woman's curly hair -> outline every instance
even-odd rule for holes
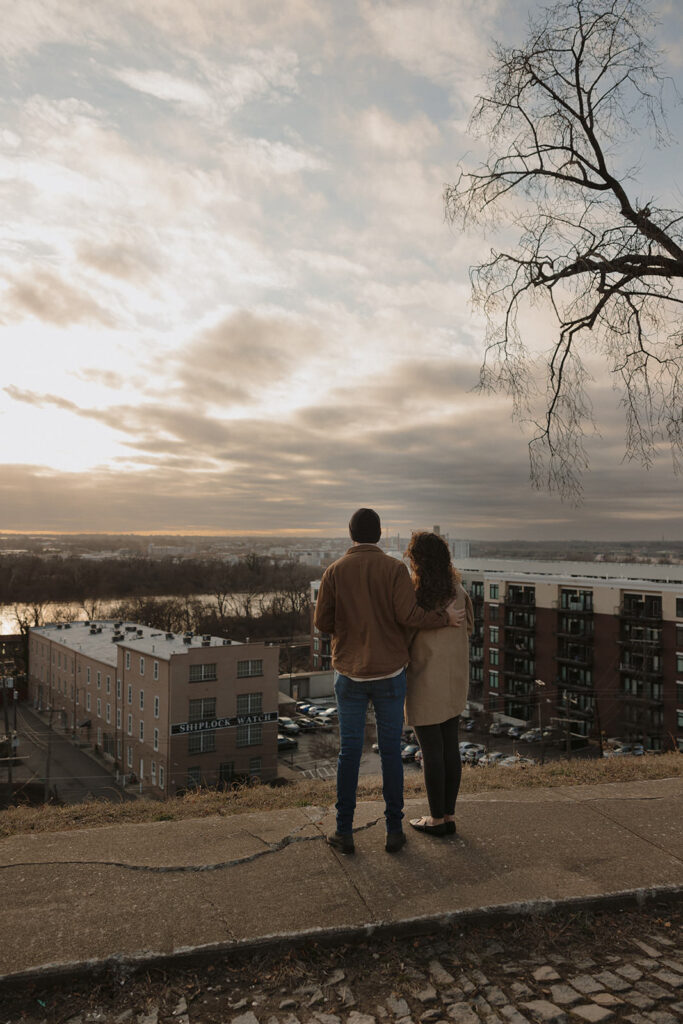
[[[461,581],[461,576],[451,563],[450,551],[447,544],[440,535],[430,532],[414,532],[405,553],[410,562],[412,578],[418,605],[426,610],[443,609],[455,595],[456,585]]]

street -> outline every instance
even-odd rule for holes
[[[109,771],[91,756],[78,749],[62,731],[52,728],[49,787],[63,803],[72,804],[95,798],[119,801],[135,799],[134,795],[125,793],[118,787]],[[24,759],[23,767],[15,769],[15,780],[28,781],[32,779],[44,780],[50,728],[31,708],[24,704],[18,707],[17,724],[19,741],[18,756]]]

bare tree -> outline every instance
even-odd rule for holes
[[[443,192],[447,217],[460,225],[511,222],[518,237],[511,251],[491,251],[486,263],[470,268],[474,299],[487,316],[486,348],[479,387],[511,395],[515,417],[535,424],[529,445],[532,483],[575,498],[580,494],[582,472],[589,465],[583,439],[593,422],[586,354],[603,356],[622,399],[626,420],[626,455],[650,467],[661,442],[669,444],[677,471],[683,447],[683,364],[682,317],[683,242],[681,213],[660,206],[654,197],[636,196],[635,171],[618,169],[619,147],[628,135],[650,131],[656,146],[669,141],[662,95],[667,82],[650,39],[654,23],[645,0],[571,0],[543,9],[522,49],[497,46],[488,82],[490,94],[479,99],[471,118],[470,129],[489,143],[488,160],[475,170],[461,168],[459,178]],[[519,315],[541,298],[557,320],[557,332],[550,347],[540,356],[524,337]]]

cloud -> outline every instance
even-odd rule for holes
[[[70,283],[57,273],[46,268],[37,268],[23,277],[10,278],[5,294],[5,318],[11,321],[29,316],[47,323],[63,327],[79,323],[113,327],[116,322],[115,317],[84,289]]]

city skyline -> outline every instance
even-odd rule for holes
[[[523,42],[528,2],[510,12],[500,0],[335,3],[294,0],[284,3],[161,0],[148,11],[132,0],[116,5],[29,0],[6,11],[0,155],[5,233],[0,331],[7,369],[0,397],[2,500],[0,532],[343,536],[350,513],[361,504],[377,508],[388,534],[439,524],[463,538],[652,540],[681,536],[681,481],[663,450],[649,472],[623,460],[624,418],[618,399],[598,364],[592,394],[600,433],[589,439],[590,468],[579,508],[529,486],[526,441],[506,399],[476,393],[484,324],[470,309],[468,269],[497,239],[459,235],[443,221],[442,188],[457,175],[457,160],[479,152],[465,125],[489,65],[493,40]],[[658,151],[645,136],[627,144],[622,160],[638,165],[643,189],[676,204],[676,147]],[[680,78],[683,14],[676,4],[655,4],[667,74]]]

